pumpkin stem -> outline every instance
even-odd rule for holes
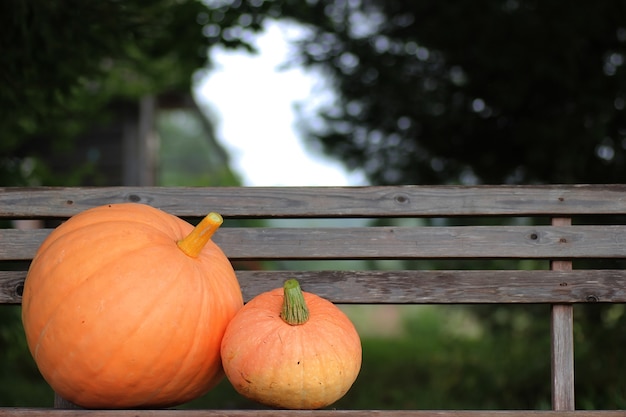
[[[302,292],[299,283],[296,279],[290,279],[285,282],[283,287],[284,291],[284,295],[282,308],[280,316],[285,322],[291,325],[297,325],[304,324],[309,318],[309,312]]]
[[[212,211],[184,238],[177,242],[178,247],[187,255],[194,258],[198,257],[201,251],[211,238],[215,232],[221,225],[223,223],[223,219],[221,215]]]

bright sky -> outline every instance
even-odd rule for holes
[[[314,185],[327,186],[362,185],[366,182],[360,173],[348,173],[339,162],[307,151],[295,128],[296,120],[293,107],[295,103],[307,101],[307,109],[311,104],[324,99],[319,80],[300,69],[278,70],[279,66],[285,62],[289,49],[285,38],[288,34],[287,29],[271,23],[256,42],[261,54],[251,55],[244,51],[227,51],[215,48],[212,58],[216,66],[198,86],[198,96],[218,118],[217,123],[218,138],[231,156],[233,169],[242,177],[245,186],[301,186]]]

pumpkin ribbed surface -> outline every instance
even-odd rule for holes
[[[29,348],[43,376],[55,391],[67,400],[87,408],[126,408],[170,406],[185,402],[204,394],[220,380],[223,375],[219,353],[222,336],[228,323],[243,304],[240,288],[230,263],[218,246],[209,240],[196,257],[187,256],[176,244],[194,229],[190,224],[176,217],[146,205],[128,203],[102,206],[78,214],[54,230],[39,248],[26,277],[23,298],[23,321]]]
[[[311,293],[303,292],[305,302],[310,313],[307,322],[297,325],[290,325],[281,318],[284,295],[284,289],[280,288],[258,295],[242,308],[228,326],[222,342],[222,357],[226,374],[233,387],[241,394],[250,399],[272,407],[291,409],[314,409],[324,407],[338,400],[350,389],[360,370],[362,355],[360,339],[356,330],[346,315],[329,301]]]

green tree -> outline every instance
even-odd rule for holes
[[[194,72],[209,65],[207,51],[214,45],[251,48],[252,33],[260,29],[265,19],[288,19],[302,24],[306,34],[298,43],[298,58],[293,63],[322,69],[337,91],[337,101],[318,115],[324,123],[302,124],[310,139],[351,168],[363,168],[373,183],[448,183],[452,182],[517,183],[544,182],[614,182],[624,178],[626,130],[626,69],[626,5],[620,0],[609,0],[600,4],[521,0],[468,2],[345,0],[219,1],[157,1],[47,2],[43,4],[13,0],[1,4],[0,77],[5,87],[0,92],[2,142],[0,146],[2,171],[17,174],[23,168],[20,157],[33,153],[52,137],[56,147],[102,115],[103,106],[116,98],[173,90],[189,90]]]
[[[243,47],[252,50],[245,38],[260,28],[258,14],[267,8],[243,4],[236,14],[221,15],[208,9],[202,2],[195,0],[143,0],[86,2],[78,0],[37,2],[33,1],[9,0],[0,4],[0,81],[3,87],[0,91],[0,129],[2,136],[0,143],[0,184],[7,185],[37,182],[50,183],[51,177],[40,157],[71,147],[76,137],[87,129],[109,121],[120,102],[138,100],[142,95],[175,92],[191,92],[195,73],[210,66],[208,51],[216,43],[230,48]],[[250,11],[244,22],[246,31],[241,30],[241,14]],[[54,178],[53,182],[67,185],[70,178]]]
[[[523,0],[483,0],[476,2],[423,0],[410,2],[401,0],[319,1],[284,1],[283,13],[302,23],[308,31],[298,44],[299,64],[320,69],[330,78],[339,98],[321,113],[315,124],[303,124],[310,138],[350,168],[362,168],[376,184],[421,183],[522,183],[621,182],[626,175],[626,2],[611,0],[600,3]]]

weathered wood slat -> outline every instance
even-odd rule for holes
[[[461,227],[369,227],[347,228],[222,228],[213,238],[230,259],[382,259],[469,258],[531,258],[544,259],[567,258],[626,258],[626,226],[579,226],[565,227],[543,226],[465,226]],[[49,233],[49,229],[30,230],[0,229],[0,260],[31,260],[37,248]]]
[[[575,409],[574,339],[573,324],[573,306],[569,304],[552,304],[551,309],[551,345],[552,409],[562,411]],[[573,266],[571,261],[558,261],[551,261],[550,269],[554,271],[571,271]],[[556,226],[568,226],[572,223],[570,218],[554,218],[551,223]]]
[[[564,304],[553,304],[551,307],[551,363],[552,385],[552,399],[553,409],[558,410],[573,410],[575,406],[574,365],[574,343],[573,320],[573,306]]]
[[[45,417],[49,416],[88,417],[178,417],[184,416],[199,417],[285,417],[289,416],[302,417],[355,417],[359,416],[368,417],[624,417],[625,411],[620,410],[586,411],[510,410],[174,410],[170,409],[164,410],[72,410],[41,408],[0,408],[0,417]]]
[[[287,278],[298,278],[304,290],[313,292],[338,304],[358,303],[369,304],[383,303],[410,304],[519,303],[626,303],[626,270],[576,270],[572,271],[526,270],[423,271],[411,270],[407,271],[238,271],[237,275],[246,301],[262,292],[280,287]],[[16,304],[22,302],[19,294],[27,271],[0,271],[0,303]]]
[[[437,186],[301,187],[170,187],[32,188],[0,188],[0,218],[43,218],[68,217],[92,206],[123,202],[139,202],[152,205],[179,216],[203,216],[209,211],[217,211],[226,217],[284,217],[288,218],[309,217],[377,217],[521,215],[626,214],[626,185],[551,185],[547,186]]]
[[[24,281],[26,276],[26,271],[0,271],[0,304],[14,304],[21,303],[21,297],[23,290]]]

